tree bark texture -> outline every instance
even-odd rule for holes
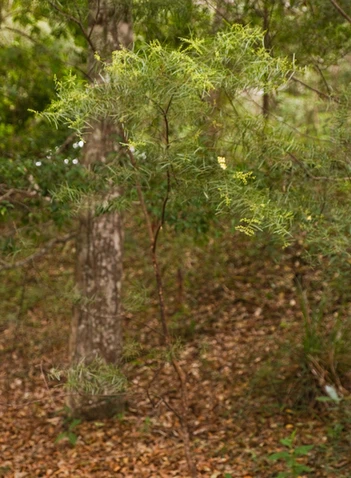
[[[98,358],[106,363],[118,365],[122,351],[121,285],[122,281],[122,260],[123,232],[121,214],[117,211],[96,215],[96,200],[91,200],[80,217],[77,242],[76,277],[76,286],[79,297],[73,316],[70,348],[71,366],[84,361],[87,365],[93,360]],[[132,45],[132,28],[131,15],[125,0],[116,1],[106,0],[90,0],[89,22],[87,33],[91,49],[88,61],[88,73],[93,81],[99,81],[99,65],[94,56],[96,52],[105,62],[110,60],[112,51]],[[92,128],[85,138],[83,161],[85,167],[90,168],[99,163],[107,163],[117,158],[119,152],[118,129],[109,119],[95,119],[91,122]],[[91,419],[97,419],[112,416],[123,408],[122,396],[104,396],[104,390],[97,395],[84,395],[72,394],[68,402],[74,416]],[[99,198],[99,202],[104,202],[119,195],[118,188],[112,188],[106,195]]]

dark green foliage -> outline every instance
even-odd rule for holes
[[[67,141],[68,133],[63,127],[55,131],[45,122],[35,117],[33,110],[43,110],[55,95],[54,75],[62,76],[70,65],[79,64],[81,55],[69,30],[65,29],[64,34],[55,31],[55,25],[46,17],[44,5],[32,7],[31,2],[5,2],[1,7],[2,21],[0,25],[0,93],[0,197],[9,192],[8,196],[0,203],[0,221],[5,225],[14,220],[19,230],[5,231],[3,242],[5,250],[9,250],[6,244],[23,243],[24,237],[18,231],[22,230],[25,235],[40,241],[40,224],[51,222],[61,228],[66,221],[67,207],[59,209],[57,203],[51,201],[51,192],[61,182],[75,183],[82,180],[82,171],[78,165],[72,168],[72,160],[79,157],[72,147],[74,139]],[[55,227],[49,227],[47,231],[53,233]]]
[[[75,445],[78,439],[78,435],[76,434],[77,428],[80,425],[81,421],[80,419],[74,419],[66,418],[65,421],[64,426],[66,430],[58,434],[58,435],[55,442],[57,443],[65,439],[69,441],[70,445],[73,446]]]
[[[286,438],[280,440],[280,442],[286,449],[286,450],[275,453],[269,456],[269,461],[275,461],[280,460],[284,461],[287,471],[281,472],[276,476],[279,478],[294,478],[298,478],[301,474],[301,473],[313,471],[310,467],[300,462],[299,459],[307,455],[313,449],[313,445],[301,445],[295,446],[294,442],[296,435],[296,430],[290,437]]]
[[[206,35],[211,25],[211,16],[207,7],[196,3],[191,0],[176,0],[171,2],[167,0],[137,0],[133,2],[133,13],[136,37],[136,45],[139,45],[139,41],[144,41],[148,42],[158,40],[163,44],[167,44],[173,47],[178,47],[182,42],[182,38],[187,37],[192,34],[201,36]]]

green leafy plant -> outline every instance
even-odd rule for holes
[[[297,478],[303,473],[312,471],[311,468],[304,464],[299,462],[300,458],[307,455],[313,447],[313,445],[305,445],[295,446],[296,430],[288,437],[280,440],[280,442],[286,449],[279,452],[274,453],[268,457],[270,461],[284,460],[287,471],[281,472],[277,475],[277,478],[288,478],[292,477]]]
[[[0,477],[5,477],[11,470],[12,469],[8,466],[0,466]]]
[[[351,414],[350,397],[340,395],[333,385],[325,385],[324,390],[328,396],[321,396],[317,397],[317,401],[325,403],[330,417],[330,424],[327,429],[327,433],[329,441],[329,445],[335,450],[335,455],[341,451],[344,447],[348,448],[351,440]]]
[[[60,433],[57,437],[55,441],[55,443],[57,443],[65,439],[69,441],[70,445],[75,446],[76,443],[78,439],[78,435],[75,432],[75,430],[81,422],[81,420],[79,419],[73,419],[69,417],[68,416],[65,420],[64,425],[66,428],[66,430]]]
[[[144,422],[141,429],[142,432],[147,434],[150,433],[152,426],[152,422],[150,417],[148,416],[146,416],[144,420]]]

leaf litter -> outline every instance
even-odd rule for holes
[[[239,242],[224,259],[226,274],[216,274],[210,259],[217,253],[209,245],[192,255],[192,264],[184,266],[186,280],[181,305],[177,301],[178,288],[168,285],[168,305],[175,335],[181,336],[182,347],[178,353],[181,364],[187,372],[192,448],[199,475],[210,478],[270,478],[285,470],[282,462],[269,462],[269,455],[283,450],[280,440],[288,438],[294,430],[299,445],[315,445],[301,460],[314,470],[313,477],[347,477],[350,462],[342,447],[337,459],[328,446],[331,426],[323,412],[289,404],[289,399],[295,392],[289,388],[288,374],[299,375],[299,366],[288,361],[269,369],[288,340],[294,340],[297,347],[301,331],[302,314],[296,299],[294,250],[287,251],[277,261],[263,248],[259,254],[248,256],[245,248]],[[48,308],[46,296],[31,304],[18,322],[5,322],[0,340],[0,476],[25,477],[92,477],[188,478],[178,417],[171,411],[179,404],[179,386],[170,365],[151,353],[158,344],[158,337],[150,332],[157,324],[157,305],[153,297],[142,311],[126,313],[125,321],[129,339],[138,340],[145,355],[127,362],[125,368],[129,383],[126,411],[112,419],[90,422],[77,422],[71,429],[65,408],[66,392],[57,381],[49,381],[46,376],[52,367],[66,366],[70,312]],[[126,260],[126,282],[133,282],[143,271]],[[40,266],[56,284],[58,272],[44,260]],[[176,271],[170,268],[166,274],[171,283]],[[194,280],[197,288],[189,286]]]

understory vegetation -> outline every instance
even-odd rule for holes
[[[183,253],[180,259],[164,242],[164,270],[172,334],[177,338],[179,358],[188,375],[193,444],[200,474],[204,476],[277,476],[279,472],[295,477],[283,457],[272,461],[270,457],[287,449],[280,441],[293,437],[291,448],[297,451],[296,462],[312,469],[312,476],[349,476],[348,460],[351,435],[351,411],[347,393],[349,382],[347,361],[350,342],[346,318],[336,315],[334,308],[320,303],[323,294],[321,273],[303,264],[299,248],[291,247],[278,253],[263,241],[254,248],[252,238],[245,243],[223,231],[216,239],[196,244],[184,237],[179,238]],[[177,418],[169,407],[176,407],[178,385],[167,360],[159,351],[159,340],[154,331],[158,326],[157,297],[153,291],[152,269],[145,262],[145,238],[137,223],[126,228],[125,291],[133,290],[132,298],[124,293],[126,329],[124,371],[128,381],[127,403],[125,411],[108,420],[88,422],[68,420],[65,404],[66,392],[52,371],[67,368],[67,348],[70,320],[71,258],[63,251],[64,264],[43,260],[25,274],[11,273],[6,288],[1,344],[3,374],[2,378],[3,434],[2,470],[5,475],[21,469],[32,476],[45,476],[48,472],[71,476],[187,476]],[[311,293],[306,306],[295,276],[302,273]],[[340,400],[327,399],[326,386],[334,387]],[[303,327],[307,306],[314,328]],[[298,455],[299,447],[311,446],[306,455]],[[19,280],[24,289],[18,290]]]

